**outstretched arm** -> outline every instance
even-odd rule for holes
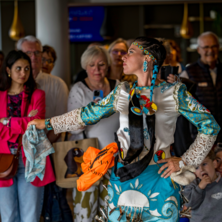
[[[106,118],[110,116],[116,112],[116,100],[118,99],[119,93],[121,87],[121,83],[106,97],[102,100],[97,103],[92,102],[87,105],[87,106],[73,110],[69,112],[59,116],[54,117],[50,119],[50,122],[55,133],[58,133],[70,131],[75,131],[80,129],[86,126],[87,125],[91,125],[95,124],[100,121],[100,119]],[[38,129],[44,129],[45,127],[45,120],[33,120],[35,121],[31,121],[28,125],[36,125],[37,130]]]

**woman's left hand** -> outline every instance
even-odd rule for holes
[[[2,122],[2,125],[5,118],[1,118],[0,121],[1,124]]]
[[[174,82],[178,81],[178,77],[176,75],[170,74],[169,75],[167,78],[167,82],[173,84]]]
[[[167,163],[165,164],[159,169],[158,173],[161,174],[163,170],[164,171],[162,175],[160,176],[166,178],[168,177],[174,172],[180,171],[179,162],[180,161],[183,159],[179,157],[171,157],[169,158],[163,159],[158,161],[157,163],[159,164],[160,163]]]

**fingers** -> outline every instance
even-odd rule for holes
[[[175,76],[172,74],[170,74],[167,78],[167,82],[172,83],[176,82],[175,81]]]
[[[167,157],[166,159],[162,159],[157,161],[157,163],[164,163],[168,162],[169,159]]]
[[[165,170],[161,176],[161,177],[166,178],[170,176],[172,172],[171,173],[171,168],[170,170],[169,168]]]
[[[171,176],[172,172],[173,171],[170,171],[164,176],[161,175],[161,177],[164,177],[165,179]]]
[[[163,170],[164,172],[165,168],[168,168],[169,164],[167,163],[165,164],[159,169],[158,174],[161,174],[162,172]]]
[[[37,121],[35,120],[33,120],[29,122],[27,127],[28,127],[32,125],[37,125]]]
[[[204,174],[203,179],[206,183],[211,183],[211,180],[209,176],[207,175],[205,175]]]
[[[35,121],[30,121],[27,126],[27,129],[30,125],[34,125],[33,122]]]

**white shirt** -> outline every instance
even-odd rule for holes
[[[98,138],[99,144],[99,148],[101,149],[108,145],[109,144],[115,141],[114,134],[118,129],[119,127],[119,113],[116,113],[111,116],[107,118],[100,120],[97,124],[88,126],[87,125],[85,129],[71,132],[73,134],[70,138],[69,140],[76,140],[83,139],[83,135],[82,131],[85,130],[86,137],[89,138]],[[68,101],[68,111],[71,111],[78,108],[85,106],[89,103],[93,101],[93,91],[88,88],[85,84],[81,82],[77,82],[72,88],[70,91]],[[117,86],[119,82],[117,80],[116,84]]]
[[[37,75],[36,80],[38,88],[44,91],[45,91],[46,103],[46,113],[45,118],[48,118],[56,116],[61,115],[67,112],[67,108],[68,94],[69,92],[66,84],[61,78],[41,72]]]

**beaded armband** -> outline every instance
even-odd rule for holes
[[[47,119],[45,119],[45,125],[47,130],[49,131],[53,129],[53,128],[50,122],[51,119],[49,118]]]

